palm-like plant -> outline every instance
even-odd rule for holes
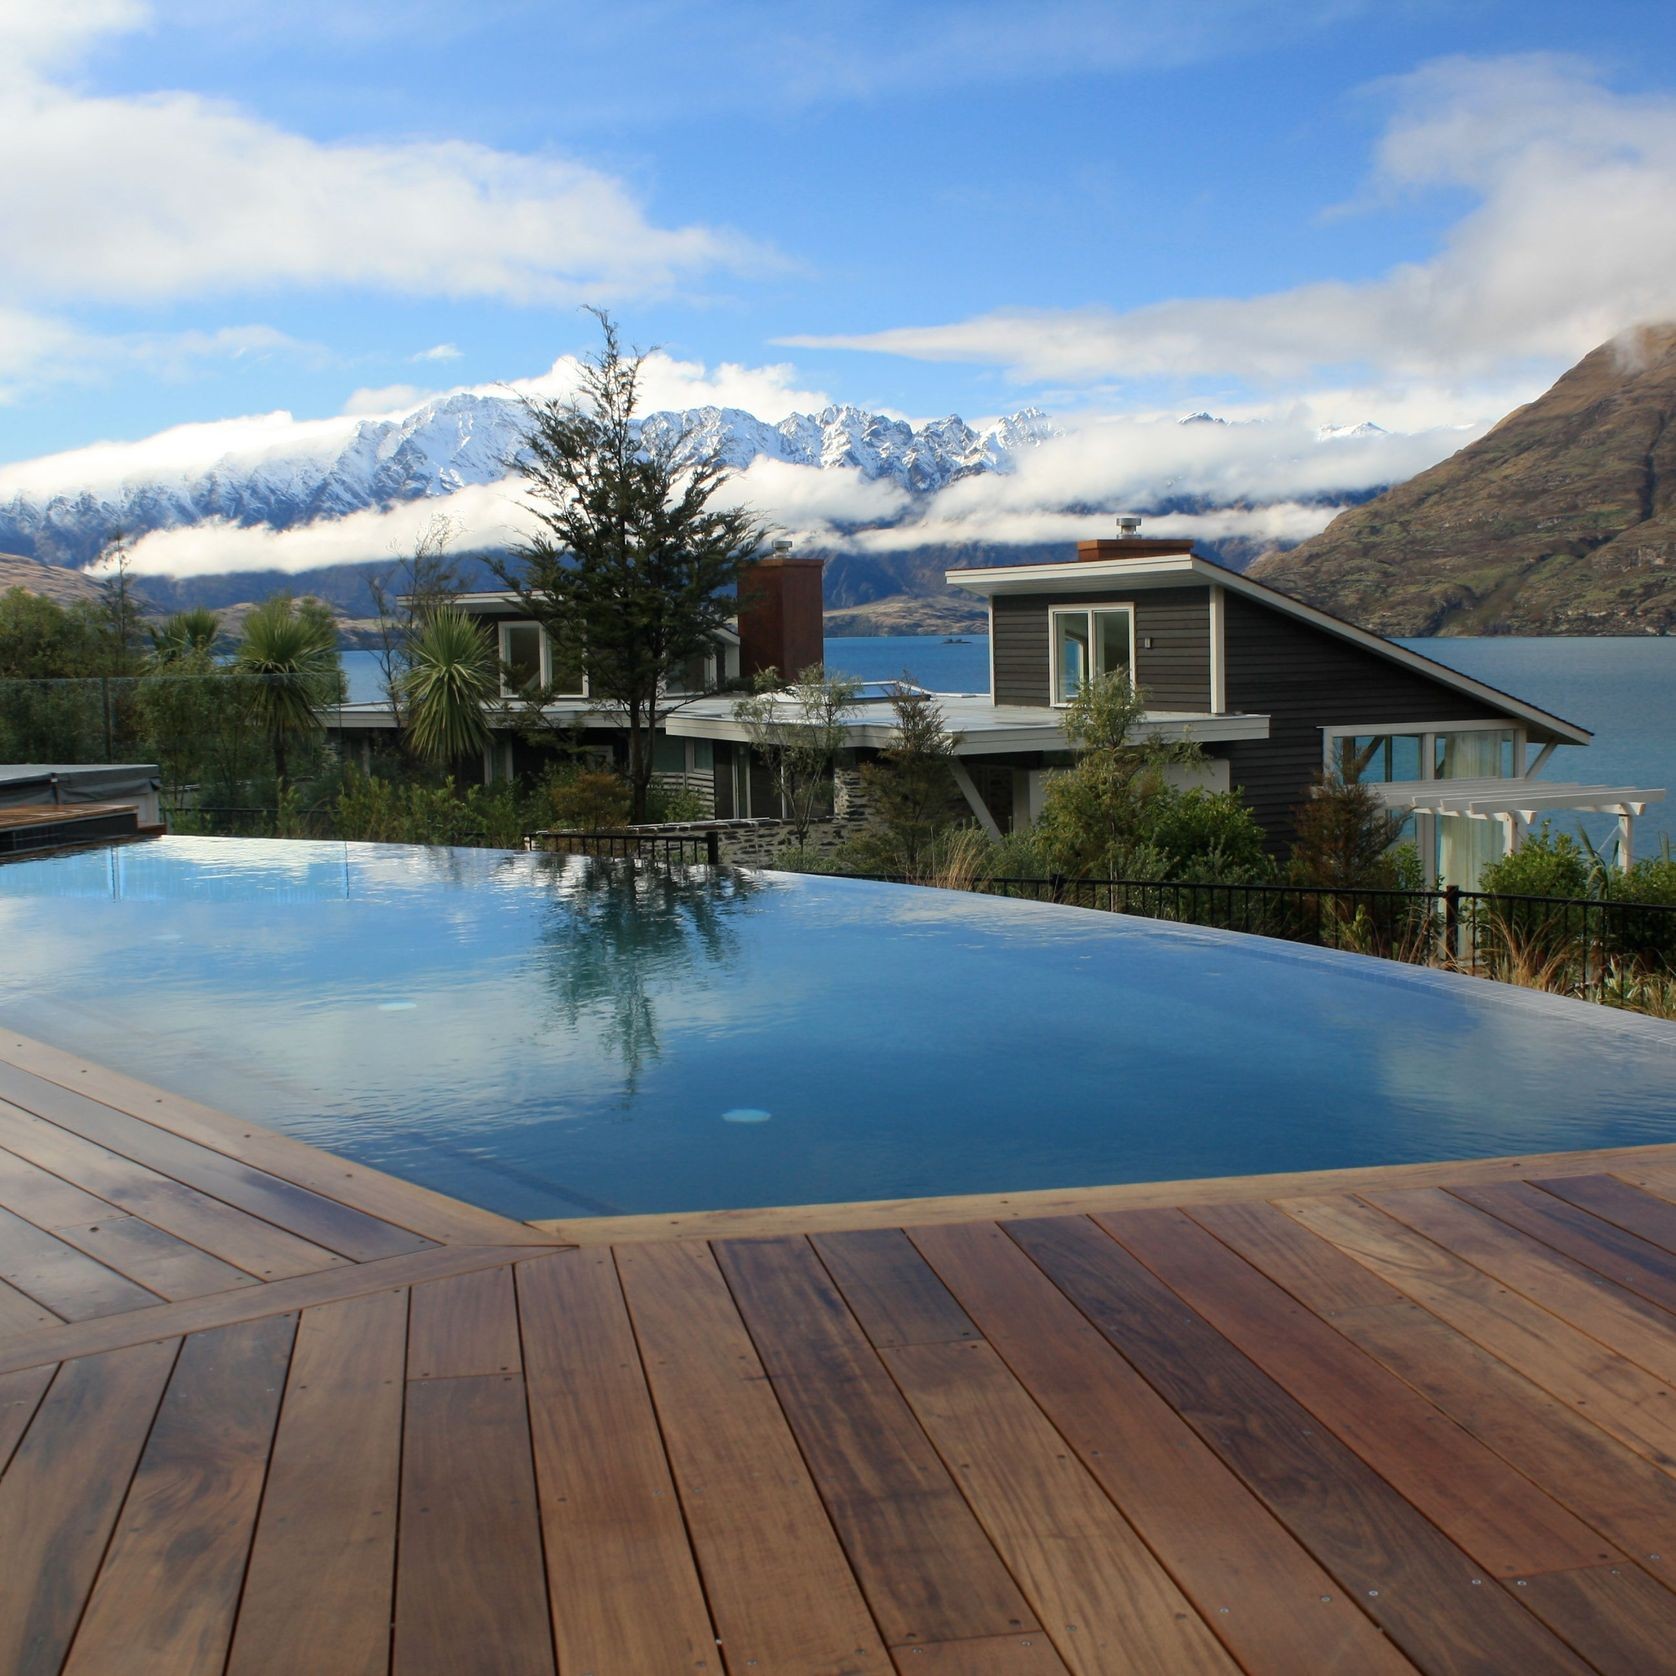
[[[220,620],[216,613],[204,607],[196,607],[171,615],[161,626],[150,629],[152,644],[151,663],[158,667],[189,660],[196,662],[206,661],[213,649],[220,632]]]
[[[412,641],[409,667],[402,677],[402,689],[408,712],[408,740],[416,756],[442,767],[481,752],[491,736],[485,708],[498,695],[498,665],[486,637],[468,615],[456,607],[446,606],[436,609],[419,628]]]
[[[261,678],[250,683],[252,708],[271,743],[277,780],[283,785],[286,776],[290,745],[315,734],[321,726],[318,710],[342,697],[336,626],[327,608],[312,600],[298,601],[287,595],[275,595],[252,611],[245,621],[234,665],[240,674]]]

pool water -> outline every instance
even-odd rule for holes
[[[173,838],[0,866],[0,1018],[23,1032],[427,1185],[517,1217],[604,1214],[978,1192],[1367,1165],[1676,1140],[1676,1026],[1475,980],[1259,939],[1070,909],[856,881],[416,847]]]

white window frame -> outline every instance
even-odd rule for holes
[[[544,690],[551,685],[553,678],[553,661],[551,640],[545,626],[532,619],[502,619],[498,624],[497,647],[500,662],[503,667],[509,664],[508,635],[512,629],[535,627],[539,638],[539,683]],[[554,694],[555,699],[586,698],[588,694],[588,679],[584,671],[578,692],[571,694]],[[520,694],[510,689],[503,673],[500,683],[500,693],[503,698],[516,698]]]
[[[1049,607],[1048,672],[1050,707],[1066,708],[1070,701],[1058,697],[1060,687],[1057,655],[1059,647],[1058,619],[1065,616],[1081,616],[1089,620],[1089,648],[1092,678],[1106,672],[1092,668],[1096,643],[1092,620],[1093,616],[1102,612],[1127,612],[1129,622],[1129,676],[1138,687],[1138,613],[1135,603],[1129,600],[1103,600],[1085,605]]]
[[[1330,771],[1337,766],[1337,740],[1346,737],[1385,735],[1421,735],[1421,780],[1435,780],[1436,737],[1445,734],[1480,731],[1510,732],[1513,736],[1513,760],[1515,771],[1509,778],[1526,778],[1537,765],[1528,761],[1528,732],[1525,726],[1511,718],[1458,721],[1391,722],[1323,726],[1323,767]]]

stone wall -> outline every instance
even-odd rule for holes
[[[768,867],[794,842],[791,822],[764,818],[639,824],[593,832],[550,830],[531,835],[532,847],[579,853],[613,854],[634,853],[639,840],[646,855],[659,855],[661,840],[680,841],[687,860],[700,859],[713,833],[720,862],[745,867]],[[846,803],[841,787],[835,816],[812,824],[807,837],[807,851],[816,854],[830,854],[867,827],[870,819],[858,795]]]

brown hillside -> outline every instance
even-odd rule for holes
[[[1326,609],[1385,634],[1638,634],[1676,631],[1676,324],[1637,329],[1592,352],[1537,400],[1513,412],[1481,439],[1413,479],[1338,517],[1324,532],[1295,549],[1259,560],[1251,574]]]
[[[78,600],[97,601],[102,595],[96,582],[82,573],[27,556],[0,553],[0,595],[14,588],[51,599],[64,606]]]

